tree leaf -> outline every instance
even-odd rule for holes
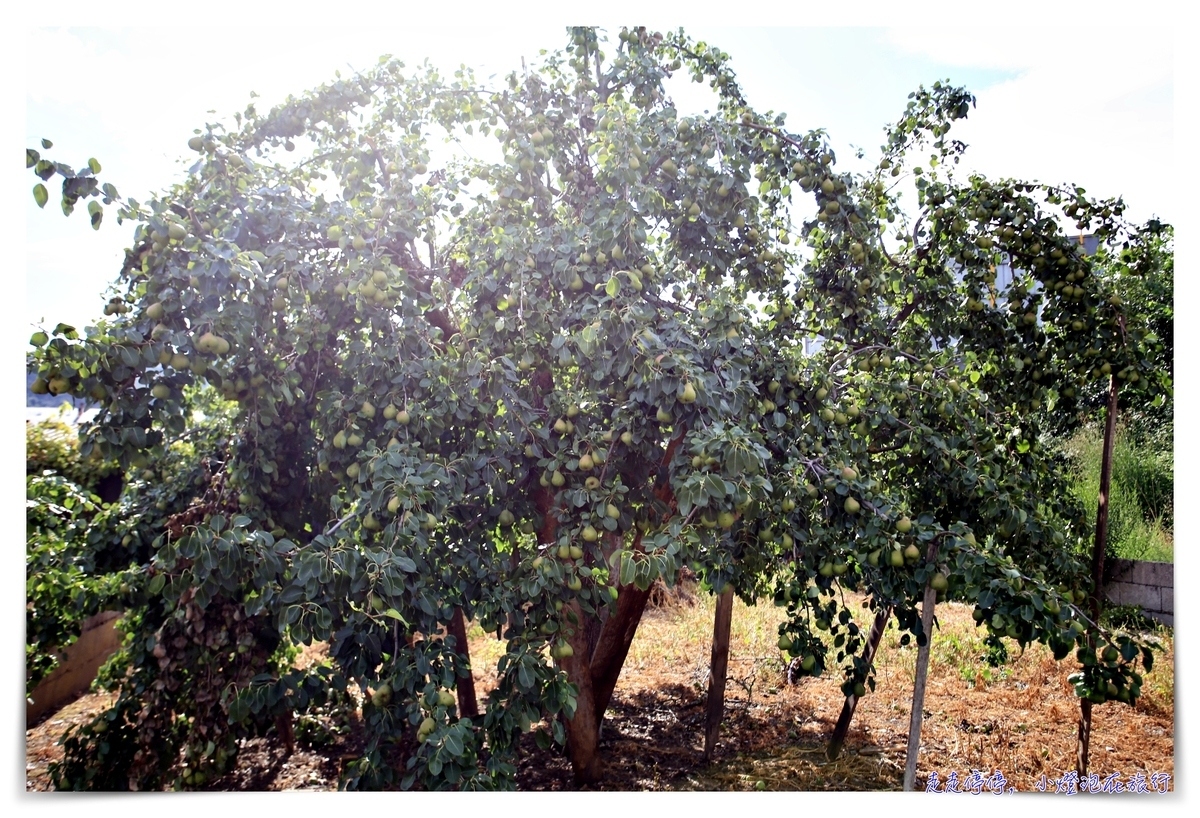
[[[388,608],[382,612],[382,615],[393,619],[400,622],[402,624],[407,627],[409,624],[405,618],[394,608]]]
[[[619,576],[620,584],[625,585],[629,585],[633,583],[636,573],[636,566],[631,553],[624,550],[621,554],[621,562]]]
[[[36,202],[40,209],[44,207],[48,201],[48,191],[44,184],[38,182],[33,188],[33,194]]]

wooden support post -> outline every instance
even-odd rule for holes
[[[859,697],[851,694],[845,701],[838,721],[827,748],[827,758],[832,761],[837,759],[844,744],[847,733],[858,703]],[[877,613],[868,637],[863,656],[864,661],[870,667],[891,614],[891,606],[883,606]]]
[[[927,677],[936,599],[937,592],[927,582],[922,605],[921,624],[925,642],[918,647],[915,679],[903,785],[903,790],[909,792],[914,791],[923,716],[923,707]],[[927,560],[931,565],[936,559],[938,546],[936,538],[930,544],[927,554]]]
[[[1092,702],[1085,698],[1080,698],[1081,711],[1077,734],[1076,769],[1080,777],[1087,776],[1088,761],[1092,723]]]
[[[723,702],[727,673],[733,601],[733,588],[727,585],[718,597],[714,621],[713,640],[710,663],[710,674],[706,720],[704,760],[711,760],[716,743],[723,712]]]
[[[1092,558],[1092,575],[1093,587],[1089,602],[1089,613],[1094,622],[1099,623],[1103,608],[1103,591],[1108,527],[1112,464],[1118,406],[1118,381],[1114,374],[1110,380],[1103,445],[1095,536]],[[1092,702],[1086,699],[1080,699],[1081,711],[1077,737],[1076,770],[1081,779],[1087,775],[1092,727]],[[1095,648],[1094,636],[1089,634],[1088,641]]]

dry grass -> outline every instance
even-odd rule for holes
[[[917,651],[915,645],[901,647],[895,627],[886,632],[876,659],[877,690],[860,701],[841,760],[826,763],[823,750],[844,702],[833,674],[792,687],[781,683],[783,660],[774,644],[782,612],[766,604],[748,608],[738,601],[733,616],[726,717],[716,765],[688,773],[674,788],[699,789],[746,789],[763,779],[768,789],[899,789],[904,758]],[[939,627],[933,639],[919,769],[921,777],[933,770],[940,773],[1001,770],[1017,790],[1031,789],[1041,776],[1054,777],[1073,770],[1079,707],[1067,679],[1074,662],[1056,663],[1047,649],[1035,645],[996,669],[983,662],[983,632],[976,629],[967,606],[950,603],[938,607]],[[1160,632],[1166,648],[1146,680],[1142,699],[1134,709],[1113,702],[1095,708],[1090,771],[1103,775],[1164,772],[1174,776],[1173,641],[1169,632]],[[686,683],[701,693],[711,641],[713,601],[707,597],[694,609],[680,608],[647,617],[630,653],[640,661],[626,667],[617,696],[636,698],[651,689]],[[867,611],[857,608],[860,626],[869,627]]]

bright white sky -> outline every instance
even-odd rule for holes
[[[544,48],[560,48],[567,23],[598,24],[615,34],[624,21],[661,29],[678,27],[727,51],[753,106],[787,113],[789,130],[827,129],[842,163],[851,168],[851,145],[876,155],[885,124],[898,118],[910,90],[943,78],[970,88],[978,106],[953,134],[971,145],[964,163],[988,175],[1082,184],[1093,196],[1124,196],[1133,220],[1155,215],[1180,226],[1180,250],[1187,244],[1186,188],[1195,159],[1174,149],[1176,138],[1194,146],[1194,28],[1171,3],[1061,2],[1014,0],[969,13],[953,2],[824,4],[811,10],[798,3],[668,4],[613,2],[573,20],[555,3],[425,4],[427,12],[395,11],[410,4],[323,3],[318,17],[307,3],[289,3],[284,22],[313,28],[282,27],[277,14],[222,0],[174,6],[141,2],[122,3],[120,15],[83,3],[46,4],[19,26],[0,25],[7,84],[9,176],[4,177],[6,228],[17,264],[9,280],[15,310],[12,380],[34,323],[65,321],[83,326],[102,312],[104,287],[114,279],[132,227],[118,227],[110,212],[99,233],[91,230],[82,207],[70,219],[61,216],[54,191],[44,213],[31,200],[32,174],[14,165],[23,148],[45,137],[55,142],[48,156],[78,167],[93,155],[123,195],[142,200],[181,177],[192,130],[213,119],[230,120],[256,90],[262,107],[392,53],[412,66],[426,57],[449,71],[465,61],[483,78],[506,73]],[[1178,400],[1187,400],[1187,356],[1181,356]],[[1185,323],[1179,330],[1185,349],[1193,342]],[[769,24],[771,28],[726,27],[730,23]],[[50,27],[67,22],[106,29]],[[135,30],[115,28],[131,24],[160,26]]]

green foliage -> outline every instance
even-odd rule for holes
[[[1090,201],[1080,189],[960,176],[953,169],[965,146],[945,136],[975,103],[967,91],[940,83],[916,91],[867,175],[840,173],[823,132],[790,133],[783,117],[750,109],[722,51],[674,34],[625,29],[611,47],[594,28],[574,28],[567,49],[488,88],[464,69],[449,78],[390,59],[262,113],[251,104],[230,127],[212,125],[188,143],[200,155],[186,182],[147,204],[123,203],[121,214],[140,223],[104,320],[84,334],[59,325],[30,364],[51,391],[90,396],[103,404],[81,447],[133,470],[127,521],[147,549],[124,663],[130,677],[107,719],[120,747],[85,728],[70,736],[57,780],[76,788],[193,786],[225,768],[255,721],[303,703],[311,687],[372,689],[363,711],[369,742],[342,782],[347,788],[511,788],[518,739],[540,721],[534,741],[565,743],[579,778],[595,775],[595,728],[574,716],[607,703],[595,689],[621,666],[592,667],[590,639],[632,634],[640,608],[618,604],[691,566],[714,591],[729,585],[748,602],[772,594],[788,614],[780,635],[812,673],[837,668],[848,691],[874,686],[842,590],[859,590],[893,611],[908,640],[925,641],[916,610],[927,584],[945,578],[947,596],[972,602],[991,643],[1046,641],[1061,659],[1088,638],[1113,639],[1074,604],[1087,570],[1076,555],[1089,524],[1068,488],[1068,462],[1044,443],[1053,411],[1095,378],[1084,350],[1097,350],[1132,382],[1162,385],[1143,326],[1122,312],[1094,264],[1058,226],[1063,216],[1112,244],[1129,234],[1120,200]],[[483,714],[465,717],[443,692],[470,681],[468,656],[447,629],[462,614],[507,640]],[[1120,662],[1085,662],[1084,694],[1136,698],[1133,654],[1121,640]],[[666,95],[665,79],[678,70],[714,89],[713,113],[682,117]],[[287,645],[328,639],[333,665],[318,678],[285,668]],[[430,173],[430,141],[493,139],[499,162],[459,152]],[[920,215],[909,223],[891,180],[913,178]],[[215,393],[230,403],[207,424],[196,408]],[[1024,273],[998,291],[995,268],[1005,260]]]
[[[26,685],[28,693],[57,666],[59,653],[77,639],[83,622],[93,614],[121,603],[127,594],[131,577],[125,570],[132,555],[111,537],[119,527],[118,509],[103,504],[93,491],[102,478],[113,472],[113,466],[96,458],[81,458],[76,430],[59,414],[36,424],[27,422],[26,581]]]
[[[1158,448],[1150,440],[1126,434],[1118,437],[1118,444],[1114,450],[1113,474],[1121,489],[1135,499],[1144,520],[1148,522],[1158,521],[1168,529],[1173,528],[1174,470],[1173,450],[1169,440],[1166,448]]]
[[[1115,298],[1138,332],[1144,333],[1144,355],[1162,377],[1155,383],[1132,382],[1127,371],[1112,367],[1119,380],[1119,410],[1128,430],[1139,438],[1152,438],[1160,449],[1170,449],[1174,429],[1173,390],[1170,386],[1174,370],[1174,278],[1173,227],[1152,218],[1118,246],[1103,248],[1097,260],[1097,273],[1110,284]],[[1081,389],[1079,405],[1092,423],[1103,424],[1103,415],[1107,401],[1107,378],[1099,378]],[[1095,366],[1102,366],[1104,361],[1094,361]]]
[[[1132,631],[1154,631],[1163,626],[1146,616],[1140,607],[1129,605],[1110,605],[1105,608],[1103,615],[1105,624],[1111,627]]]
[[[105,504],[88,489],[118,468],[94,451],[83,457],[75,429],[58,416],[27,426],[27,516],[26,573],[27,577],[26,682],[29,691],[57,665],[59,651],[74,642],[85,619],[99,611],[136,605],[152,541],[188,501],[198,476],[204,472],[201,456],[228,432],[228,418],[217,399],[197,388],[194,403],[204,414],[186,438],[173,442],[159,459],[133,475],[117,503]]]

